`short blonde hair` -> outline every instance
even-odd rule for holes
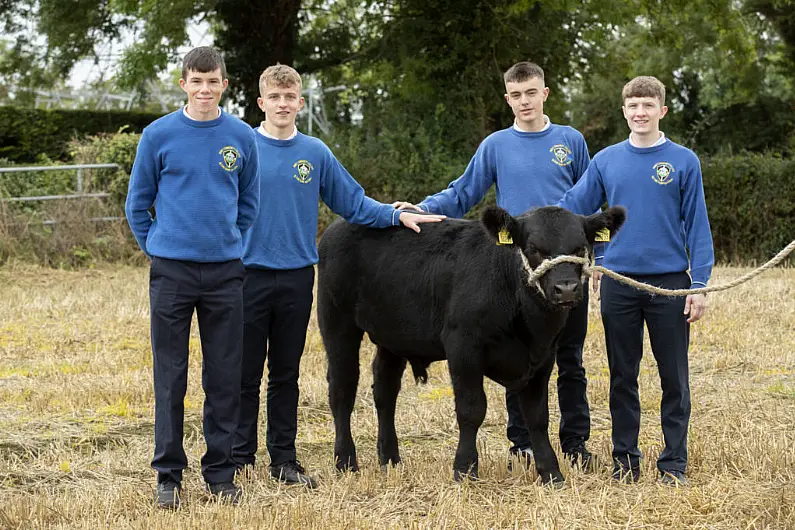
[[[269,67],[263,71],[259,79],[259,90],[262,95],[266,86],[274,86],[282,88],[297,86],[299,90],[302,88],[302,82],[300,74],[293,68],[287,65],[286,66],[278,63]]]
[[[651,76],[638,76],[631,80],[623,87],[622,94],[622,101],[626,101],[627,98],[638,97],[650,97],[657,98],[661,106],[665,105],[665,94],[666,90],[664,84],[655,77]]]

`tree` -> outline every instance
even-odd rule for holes
[[[120,72],[115,82],[122,89],[138,88],[144,90],[143,82],[154,77],[178,57],[178,50],[188,42],[187,24],[198,21],[210,21],[216,36],[215,46],[225,55],[230,76],[230,97],[244,107],[246,119],[257,121],[260,114],[256,106],[258,76],[264,67],[277,61],[288,64],[294,63],[300,0],[75,0],[67,2],[60,0],[0,0],[0,18],[6,33],[18,36],[18,45],[4,56],[4,73],[27,70],[26,82],[33,84],[66,75],[78,60],[85,57],[99,57],[101,43],[129,41],[120,61]],[[43,47],[25,34],[41,35],[47,40]],[[33,67],[37,64],[45,65],[40,71]]]
[[[791,85],[792,73],[782,63],[782,41],[769,21],[747,6],[740,10],[732,0],[666,0],[644,0],[634,5],[631,19],[620,10],[607,9],[601,18],[604,24],[599,38],[594,39],[591,57],[572,88],[572,122],[585,134],[591,149],[595,150],[625,138],[628,133],[620,109],[620,92],[624,83],[636,75],[656,75],[668,88],[667,103],[672,111],[664,120],[663,127],[670,136],[704,154],[726,148],[730,139],[735,148],[762,148],[773,147],[769,140],[778,134],[780,146],[790,133],[786,128],[791,119],[776,120],[783,128],[771,134],[763,134],[761,130],[769,123],[743,123],[740,133],[728,131],[725,123],[737,114],[753,114],[750,108],[767,115],[774,101],[785,101],[792,96]]]

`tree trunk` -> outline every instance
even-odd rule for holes
[[[217,34],[216,45],[224,56],[230,82],[230,96],[244,108],[244,120],[253,125],[259,123],[264,117],[256,102],[259,92],[258,83],[260,75],[265,68],[278,62],[289,65],[293,65],[298,28],[298,14],[302,0],[219,0],[216,7],[221,26]]]

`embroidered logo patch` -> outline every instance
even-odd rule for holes
[[[572,163],[571,156],[571,151],[566,145],[562,144],[556,144],[549,150],[554,156],[552,162],[560,166],[566,166]]]
[[[653,166],[655,173],[652,177],[654,181],[661,185],[666,185],[672,182],[673,180],[672,174],[674,173],[675,169],[670,163],[666,162],[659,162]]]
[[[219,164],[224,170],[228,171],[232,171],[238,168],[238,160],[240,156],[238,151],[235,147],[231,146],[227,146],[218,151],[221,156],[221,160]]]
[[[310,182],[312,178],[310,175],[311,171],[314,169],[312,165],[309,161],[305,160],[298,160],[292,167],[298,172],[292,176],[300,183],[306,184]]]

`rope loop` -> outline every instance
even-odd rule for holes
[[[601,266],[591,265],[591,259],[574,256],[564,255],[545,260],[536,268],[532,269],[521,251],[522,260],[528,273],[527,283],[531,286],[536,286],[540,291],[539,279],[556,265],[567,262],[583,265],[583,274],[589,275],[595,271],[601,272],[607,276],[620,282],[650,293],[665,296],[686,296],[694,294],[702,294],[727,290],[747,282],[761,273],[774,267],[784,260],[795,248],[795,240],[794,240],[768,262],[754,270],[728,283],[693,289],[665,289],[646,284],[625,276]]]

